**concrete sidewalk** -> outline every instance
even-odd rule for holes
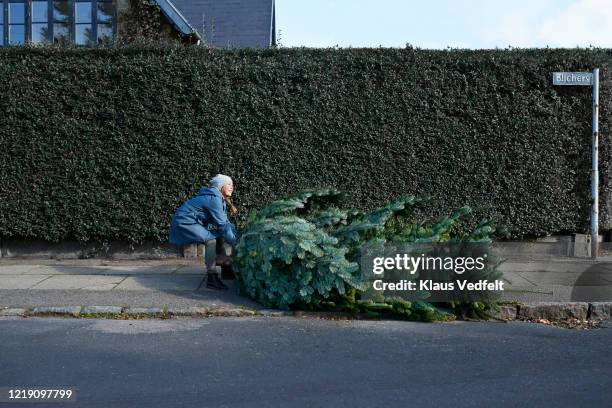
[[[551,257],[528,261],[508,260],[500,266],[499,270],[503,272],[503,278],[507,282],[503,296],[504,300],[524,302],[612,302],[612,259],[606,258],[595,261],[590,259]]]
[[[232,281],[225,281],[231,290],[223,291],[206,289],[204,267],[198,260],[134,261],[108,261],[92,259],[63,261],[44,260],[0,261],[0,307],[15,307],[99,305],[131,307],[212,307],[220,306],[245,307],[256,310],[263,308],[249,299],[238,295]],[[504,300],[524,302],[612,302],[612,259],[597,260],[572,258],[551,257],[528,261],[509,260],[500,266],[506,282]]]
[[[253,309],[261,309],[260,305],[244,297],[238,295],[232,281],[224,281],[231,289],[223,291],[206,288],[204,266],[196,261],[135,261],[107,262],[99,260],[45,261],[13,261],[0,263],[0,307],[29,307],[59,305],[91,305],[149,307],[214,307],[218,306],[247,307]]]

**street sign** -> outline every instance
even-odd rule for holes
[[[589,72],[554,72],[553,75],[553,85],[576,85],[589,86],[593,85],[593,73]]]
[[[591,191],[591,258],[597,259],[599,246],[598,242],[599,198],[599,175],[598,171],[599,151],[599,124],[598,120],[599,112],[599,69],[597,68],[590,72],[553,72],[553,85],[579,85],[592,86],[592,146]]]

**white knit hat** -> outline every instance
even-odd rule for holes
[[[229,184],[233,184],[233,183],[232,179],[228,176],[220,174],[218,174],[212,178],[209,183],[211,187],[216,188],[220,190],[224,185]]]

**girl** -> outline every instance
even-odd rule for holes
[[[218,289],[229,289],[219,277],[215,269],[216,253],[216,238],[222,237],[227,244],[233,244],[236,239],[236,228],[228,219],[226,212],[226,200],[230,198],[233,192],[233,182],[231,178],[222,174],[218,174],[209,181],[210,186],[201,188],[197,195],[184,203],[175,211],[170,228],[169,241],[173,245],[206,244],[205,257],[207,276],[206,287]],[[234,206],[230,203],[230,210],[236,211]]]

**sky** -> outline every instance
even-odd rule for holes
[[[404,48],[408,43],[414,47],[429,49],[461,48],[480,49],[517,47],[522,48],[540,48],[548,46],[553,48],[594,47],[612,48],[612,0],[420,0],[276,0],[276,22],[281,45],[285,47],[395,47]]]

